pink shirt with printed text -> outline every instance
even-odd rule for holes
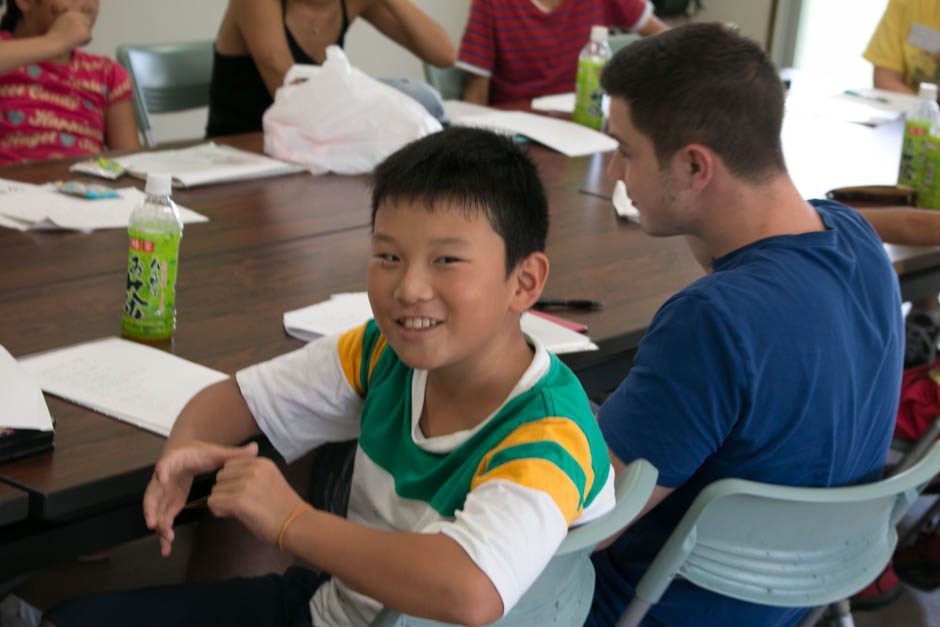
[[[63,64],[47,61],[32,63],[0,76],[0,164],[97,154],[105,150],[105,120],[108,107],[132,97],[130,77],[121,66],[108,58],[75,50],[69,63]],[[9,31],[0,31],[0,41],[13,39]]]

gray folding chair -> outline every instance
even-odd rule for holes
[[[890,558],[897,542],[896,524],[917,497],[921,488],[940,471],[940,443],[935,443],[926,456],[905,471],[870,484],[835,488],[810,488],[779,486],[737,479],[723,479],[710,484],[698,496],[637,585],[636,596],[618,622],[616,627],[636,627],[651,606],[659,601],[674,577],[680,577],[707,590],[748,602],[783,607],[816,607],[842,601],[866,586],[878,576]],[[812,625],[818,615],[812,612],[802,624]],[[846,615],[841,624],[852,625],[851,615]]]
[[[131,76],[133,84],[133,99],[138,128],[147,146],[155,146],[150,117],[150,113],[176,112],[206,106],[209,101],[209,87],[213,62],[213,40],[201,40],[188,42],[140,45],[120,45],[116,51],[117,60]]]
[[[595,575],[589,556],[598,543],[614,534],[631,522],[646,504],[656,483],[658,472],[648,461],[640,459],[633,462],[615,479],[616,506],[611,511],[596,520],[571,529],[544,571],[508,614],[491,625],[502,627],[525,627],[549,625],[575,626],[583,624],[590,609],[593,596]],[[423,627],[440,626],[444,623],[402,615],[385,607],[372,622],[370,627]]]

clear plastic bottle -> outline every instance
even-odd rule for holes
[[[122,334],[129,338],[145,340],[163,340],[172,337],[176,326],[175,292],[180,241],[183,228],[182,220],[178,209],[171,198],[171,179],[169,175],[151,174],[147,179],[145,190],[146,197],[131,214],[128,229],[130,241],[129,247],[126,298],[123,310]]]
[[[573,121],[594,129],[600,130],[603,124],[605,110],[604,101],[606,97],[600,85],[599,79],[601,70],[612,55],[610,47],[607,41],[608,35],[608,30],[606,26],[596,25],[592,26],[590,40],[582,49],[579,55],[575,92],[575,107],[572,117]]]
[[[906,115],[905,127],[897,183],[899,187],[914,189],[921,189],[923,185],[923,179],[927,161],[926,153],[928,136],[931,132],[932,127],[940,125],[940,107],[937,103],[938,88],[936,84],[930,83],[920,83],[917,103]]]

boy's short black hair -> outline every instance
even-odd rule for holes
[[[633,125],[652,140],[659,161],[662,166],[682,147],[695,142],[715,150],[733,174],[753,183],[759,183],[785,170],[780,134],[784,107],[784,88],[776,68],[760,47],[728,26],[716,22],[685,25],[632,43],[618,52],[603,70],[601,82],[606,92],[627,102]]]
[[[372,211],[371,222],[374,227],[376,213],[382,204],[397,201],[424,202],[429,211],[434,211],[437,203],[452,202],[469,213],[482,212],[495,232],[501,236],[505,244],[507,275],[531,253],[544,250],[548,227],[548,212],[546,196],[535,166],[523,150],[509,138],[486,130],[463,127],[451,127],[410,143],[392,154],[376,167],[373,174]]]

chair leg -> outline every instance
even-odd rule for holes
[[[840,627],[855,627],[854,621],[852,617],[849,601],[846,599],[835,604],[837,615],[837,625]]]
[[[828,608],[828,606],[820,606],[810,609],[809,611],[800,622],[798,627],[815,627]]]
[[[635,627],[638,625],[649,609],[651,604],[640,599],[635,596],[614,627]]]

